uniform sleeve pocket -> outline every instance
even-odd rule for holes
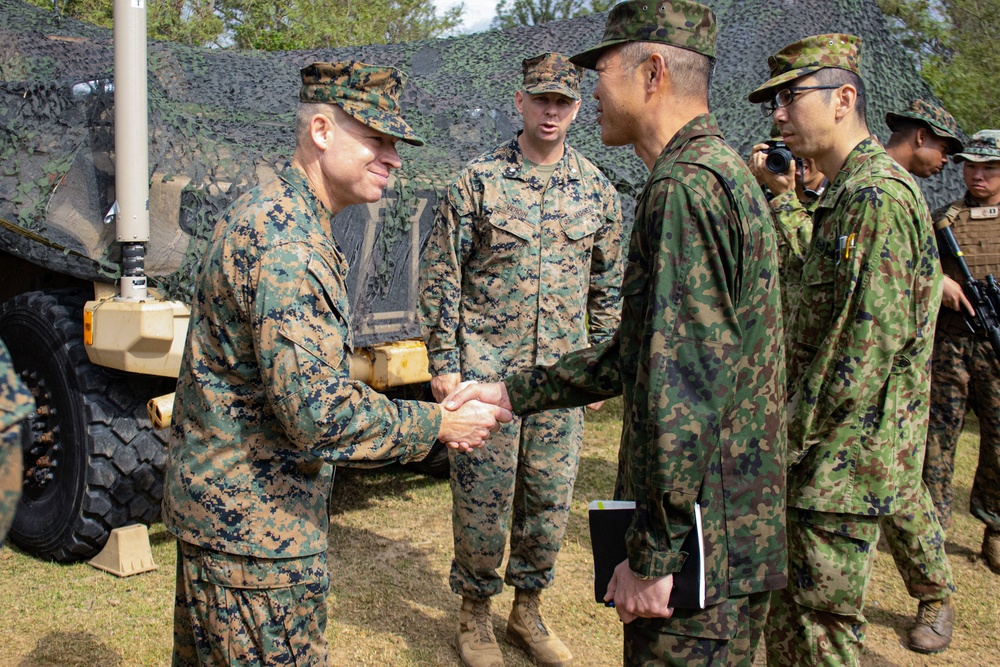
[[[335,271],[326,260],[315,255],[310,259],[307,271],[298,291],[298,302],[286,310],[286,316],[279,331],[289,341],[310,354],[324,364],[335,368],[343,366],[353,346],[350,323],[346,315],[348,311],[346,287],[339,271]]]

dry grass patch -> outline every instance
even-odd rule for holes
[[[449,591],[447,580],[452,548],[449,484],[398,470],[366,471],[340,470],[334,489],[330,558],[332,585],[328,631],[334,667],[458,665],[453,643],[459,599]],[[0,576],[8,593],[0,598],[0,611],[8,630],[0,635],[0,665],[21,667],[77,665],[91,667],[170,664],[175,545],[160,523],[151,528],[154,556],[161,569],[121,580],[83,564],[67,566],[40,562],[7,547],[0,551]],[[908,596],[887,552],[880,552],[868,597],[870,627],[863,665],[988,665],[1000,663],[998,615],[1000,608],[1000,577],[992,574],[978,558],[983,528],[968,515],[968,496],[978,451],[969,432],[962,439],[958,453],[955,527],[949,536],[948,547],[959,588],[954,646],[939,656],[919,656],[900,647],[917,606]],[[544,609],[551,623],[574,652],[578,667],[599,667],[621,664],[620,626],[613,611],[591,603],[592,578],[585,506],[590,499],[608,497],[614,485],[622,403],[616,400],[589,418],[573,508],[554,587],[547,595]],[[530,664],[521,651],[507,644],[504,635],[513,592],[507,590],[494,603],[496,629],[509,667],[525,667]]]

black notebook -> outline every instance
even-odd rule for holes
[[[625,543],[625,533],[632,520],[635,510],[634,501],[621,501],[595,500],[589,504],[589,520],[594,562],[594,589],[596,602],[604,604],[604,597],[616,566],[627,558]],[[682,569],[674,574],[672,591],[669,603],[670,607],[703,609],[705,605],[704,543],[700,507],[700,503],[695,503],[695,525],[686,538],[680,550],[688,554]]]

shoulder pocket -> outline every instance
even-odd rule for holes
[[[286,317],[280,328],[281,334],[288,340],[307,351],[326,365],[337,368],[345,363],[353,347],[353,340],[349,316],[348,298],[344,277],[338,267],[334,267],[329,259],[315,252],[310,257],[306,275],[303,279],[298,292],[298,303],[286,311]]]

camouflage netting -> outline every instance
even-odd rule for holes
[[[416,258],[432,222],[436,195],[469,159],[513,134],[520,124],[512,98],[520,83],[520,59],[545,51],[577,52],[597,42],[603,32],[604,14],[547,25],[407,44],[275,53],[255,53],[199,49],[155,41],[149,45],[151,232],[146,268],[153,284],[169,297],[188,300],[202,248],[222,210],[235,197],[268,176],[291,155],[299,68],[313,61],[353,58],[402,68],[411,75],[403,101],[406,118],[429,143],[425,148],[401,147],[404,167],[382,203],[351,208],[341,213],[340,240],[352,266],[351,285],[358,345],[419,335],[414,318]],[[60,17],[15,0],[0,0],[0,249],[82,279],[112,281],[118,273],[113,230],[102,219],[114,199],[112,32]],[[766,57],[782,45],[809,34],[846,30],[864,37],[863,72],[870,92],[869,117],[872,130],[885,140],[884,112],[903,108],[913,97],[933,98],[904,51],[889,34],[874,0],[720,0],[710,3],[720,21],[719,56],[712,92],[712,106],[728,138],[744,155],[768,133],[769,124],[745,98],[748,92],[767,78]],[[592,72],[583,79],[584,106],[568,140],[601,167],[624,194],[635,195],[646,177],[643,165],[628,149],[602,147],[590,94],[596,81]],[[954,198],[962,189],[959,172],[954,166],[923,184],[932,207]]]

